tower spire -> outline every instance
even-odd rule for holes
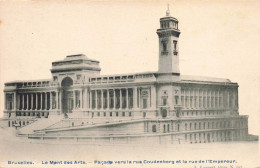
[[[170,16],[170,12],[169,5],[168,3],[167,6],[166,16]]]

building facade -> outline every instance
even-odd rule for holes
[[[99,61],[91,59],[82,54],[68,56],[63,60],[53,62],[51,71],[52,79],[36,81],[18,81],[5,83],[4,95],[5,99],[4,119],[7,127],[15,127],[19,130],[17,135],[35,139],[47,139],[72,140],[89,142],[128,143],[148,142],[165,143],[201,143],[221,141],[246,140],[248,135],[248,116],[239,115],[238,108],[238,84],[226,79],[191,76],[184,76],[180,74],[179,65],[179,58],[178,41],[180,34],[178,27],[179,21],[170,15],[168,10],[166,16],[160,19],[160,27],[157,31],[159,42],[159,59],[157,72],[146,72],[140,73],[100,76]]]

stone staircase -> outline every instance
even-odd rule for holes
[[[56,117],[46,118],[40,118],[36,121],[28,125],[23,127],[17,131],[18,136],[19,135],[23,135],[34,134],[35,132],[35,130],[40,130],[44,129],[49,126],[54,124],[62,120],[63,116],[54,116]]]

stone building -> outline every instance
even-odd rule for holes
[[[68,56],[63,60],[53,62],[51,71],[52,79],[36,81],[18,81],[5,83],[4,95],[5,99],[4,119],[7,127],[16,127],[20,136],[26,136],[33,139],[51,139],[84,141],[91,143],[105,142],[112,143],[137,143],[141,142],[164,143],[205,143],[219,141],[246,140],[248,133],[248,116],[240,116],[238,110],[238,84],[226,79],[191,76],[184,76],[180,74],[179,65],[179,58],[178,41],[180,34],[178,27],[179,22],[167,11],[165,17],[160,18],[160,28],[156,30],[159,38],[159,67],[157,72],[149,72],[100,76],[99,61],[91,59],[82,54]]]

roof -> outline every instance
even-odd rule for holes
[[[93,59],[89,59],[86,55],[82,54],[77,54],[75,55],[69,55],[65,57],[65,59],[57,61],[55,61],[52,63],[65,62],[79,60],[86,60],[99,63],[99,61]]]
[[[229,79],[221,78],[206,77],[202,76],[196,76],[184,75],[179,76],[181,77],[181,81],[191,81],[206,82],[210,82],[225,83],[232,83]]]

